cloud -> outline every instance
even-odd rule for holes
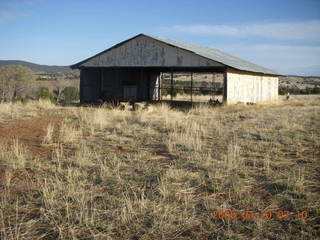
[[[224,25],[177,25],[169,27],[163,27],[162,30],[170,32],[175,32],[191,34],[196,35],[211,35],[231,37],[259,37],[278,40],[311,40],[320,41],[320,20],[314,20],[310,21],[290,22],[259,23],[255,24]]]
[[[211,45],[212,48],[216,48],[242,58],[258,64],[278,71],[285,74],[312,75],[320,75],[320,47],[318,43],[320,42],[320,20],[314,20],[310,21],[281,22],[263,23],[236,24],[230,25],[177,25],[169,27],[163,27],[162,31],[173,33],[178,33],[201,36],[213,36],[222,37],[228,40],[229,45],[215,37],[216,44]],[[236,43],[245,38],[251,39],[252,44],[242,43]],[[269,44],[264,44],[265,41]],[[301,45],[296,45],[298,43]]]
[[[310,75],[320,75],[320,46],[294,46],[288,45],[266,44],[256,44],[252,45],[240,44],[231,44],[229,45],[211,45],[211,47],[216,48],[242,58],[258,64],[278,71],[285,74]]]

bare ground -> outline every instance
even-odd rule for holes
[[[50,154],[54,148],[51,146],[47,146],[42,144],[45,135],[47,130],[47,125],[51,124],[55,126],[55,139],[57,136],[60,122],[63,118],[60,116],[41,116],[30,119],[24,120],[18,120],[8,124],[2,125],[0,123],[0,141],[7,141],[11,139],[18,139],[22,144],[26,146],[29,151],[33,154],[46,155]]]

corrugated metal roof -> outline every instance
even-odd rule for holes
[[[254,72],[267,74],[280,75],[279,73],[275,71],[255,64],[237,57],[231,55],[221,51],[217,49],[200,46],[195,45],[188,43],[180,41],[173,40],[155,37],[148,35],[144,35],[156,39],[163,42],[195,53],[199,55],[221,63],[227,66],[240,70]]]
[[[194,45],[189,43],[174,40],[166,39],[144,34],[139,34],[139,35],[124,41],[108,49],[74,65],[71,66],[71,68],[78,68],[82,64],[97,56],[98,56],[112,49],[120,46],[127,42],[140,36],[144,36],[150,38],[160,41],[166,44],[192,52],[198,55],[220,63],[226,66],[240,70],[259,73],[275,75],[282,75],[277,72],[273,70],[263,67],[242,59],[223,52],[217,49]]]

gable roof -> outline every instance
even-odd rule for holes
[[[140,34],[113,46],[112,47],[78,63],[71,66],[72,69],[81,67],[81,65],[92,59],[105,53],[115,48],[117,48],[126,43],[138,37],[143,36],[154,40],[159,41],[165,44],[191,52],[197,55],[214,61],[222,64],[229,67],[239,70],[252,72],[259,73],[274,75],[282,75],[277,72],[273,70],[263,67],[242,59],[223,52],[217,49],[194,45],[189,43],[173,40],[160,38],[144,34]]]

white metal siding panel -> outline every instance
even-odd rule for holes
[[[268,76],[267,75],[249,74],[240,73],[239,71],[228,70],[227,75],[227,103],[235,103],[239,102],[248,103],[246,102],[254,103],[272,100],[277,99],[278,95],[278,77]]]

